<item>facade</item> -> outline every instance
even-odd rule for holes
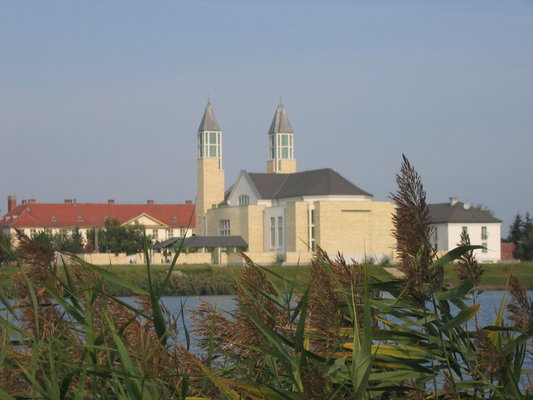
[[[197,236],[239,236],[247,243],[247,253],[253,260],[261,263],[283,261],[293,264],[309,261],[315,248],[319,246],[330,254],[343,253],[346,259],[383,261],[395,259],[395,240],[392,235],[392,214],[395,209],[394,203],[373,201],[373,196],[347,180],[331,169],[325,169],[297,172],[294,154],[294,133],[286,110],[281,104],[277,107],[268,134],[268,156],[265,173],[251,173],[243,170],[233,185],[224,193],[224,177],[222,169],[222,134],[211,105],[208,102],[198,133],[198,150],[197,189]],[[206,135],[217,133],[216,143],[210,142],[209,146],[221,146],[211,150],[205,151]]]
[[[493,263],[501,260],[501,220],[495,218],[483,211],[472,207],[470,204],[461,202],[453,196],[448,203],[432,204],[429,205],[430,216],[432,221],[432,243],[438,252],[446,252],[451,250],[456,247],[460,242],[461,232],[466,231],[469,235],[471,244],[484,246],[484,249],[474,251],[477,261],[484,263]]]
[[[14,238],[16,237],[15,229],[19,229],[29,236],[45,230],[53,234],[58,233],[68,233],[77,228],[83,236],[87,238],[87,231],[96,228],[103,228],[107,219],[116,219],[121,225],[125,226],[137,223],[145,227],[147,235],[151,236],[153,240],[159,241],[174,237],[191,236],[194,229],[194,205],[190,202],[183,204],[155,204],[150,200],[145,204],[117,204],[111,199],[106,204],[80,203],[73,200],[66,200],[62,203],[39,203],[34,200],[23,200],[21,204],[17,204],[16,196],[10,195],[8,199],[8,212],[0,221],[0,228],[7,234]]]

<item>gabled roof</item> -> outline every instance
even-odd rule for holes
[[[277,108],[268,133],[270,134],[281,133],[294,133],[291,125],[289,120],[287,111],[284,109],[283,105],[280,104]]]
[[[198,129],[199,132],[206,131],[221,131],[221,130],[216,118],[210,102],[208,102],[203,115],[200,125]]]
[[[501,220],[497,219],[486,212],[469,206],[462,202],[456,202],[455,204],[447,203],[430,204],[428,205],[430,217],[432,223],[501,223]]]
[[[11,227],[42,227],[46,228],[63,227],[85,227],[104,226],[105,219],[117,219],[121,225],[144,214],[145,215],[170,227],[189,227],[194,228],[194,204],[106,204],[84,203],[26,203],[17,206],[0,219],[0,226]]]
[[[327,168],[287,174],[265,173],[249,173],[248,175],[255,186],[257,191],[263,199],[278,199],[305,196],[330,195],[341,195],[372,196],[372,195],[353,184],[332,169]]]

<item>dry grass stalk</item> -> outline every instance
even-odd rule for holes
[[[513,302],[507,305],[507,309],[510,314],[508,318],[513,322],[513,326],[527,332],[533,329],[533,300],[527,295],[527,291],[525,287],[521,286],[518,280],[515,276],[511,275],[509,279],[509,286],[510,292],[513,298]]]

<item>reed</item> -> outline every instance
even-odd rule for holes
[[[233,287],[237,307],[228,314],[204,302],[193,314],[193,332],[178,328],[185,314],[170,315],[160,302],[162,294],[181,287],[183,274],[175,272],[178,253],[167,271],[158,274],[149,263],[145,266],[143,288],[134,280],[125,280],[110,270],[86,263],[72,255],[73,265],[55,265],[28,237],[20,236],[28,266],[13,277],[20,297],[13,300],[0,291],[4,312],[0,319],[0,397],[8,399],[258,399],[531,399],[533,389],[523,366],[526,357],[531,357],[533,326],[533,303],[515,277],[509,276],[509,305],[503,302],[492,324],[480,327],[475,318],[481,305],[474,300],[481,271],[471,253],[476,247],[465,242],[438,260],[427,246],[424,193],[418,175],[405,158],[398,180],[396,234],[402,246],[402,279],[393,279],[374,273],[373,267],[345,261],[340,255],[334,259],[318,248],[309,271],[309,280],[289,279],[279,274],[276,269],[259,266],[243,254],[246,264]],[[136,293],[137,301],[134,306],[126,304],[109,292],[116,287]],[[449,269],[460,275],[454,287],[445,287],[442,269]],[[199,349],[190,349],[190,337],[193,333],[199,340]],[[456,271],[449,265],[454,260],[460,260]],[[408,238],[415,240],[418,246],[410,246]]]

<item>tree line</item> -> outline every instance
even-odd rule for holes
[[[520,214],[517,214],[510,228],[509,234],[507,241],[515,244],[515,249],[512,255],[517,259],[528,261],[533,260],[533,222],[528,211],[523,218]]]
[[[133,254],[143,251],[145,238],[144,227],[138,223],[133,225],[123,226],[115,219],[107,219],[102,229],[92,229],[87,232],[87,238],[85,239],[78,228],[68,231],[53,233],[45,230],[33,234],[30,239],[45,252],[52,253],[56,251],[62,252],[81,253],[90,253],[94,252],[111,253],[120,253]],[[17,249],[13,244],[12,238],[0,231],[0,265],[16,262],[18,258]],[[151,237],[146,237],[149,246],[151,243]]]

